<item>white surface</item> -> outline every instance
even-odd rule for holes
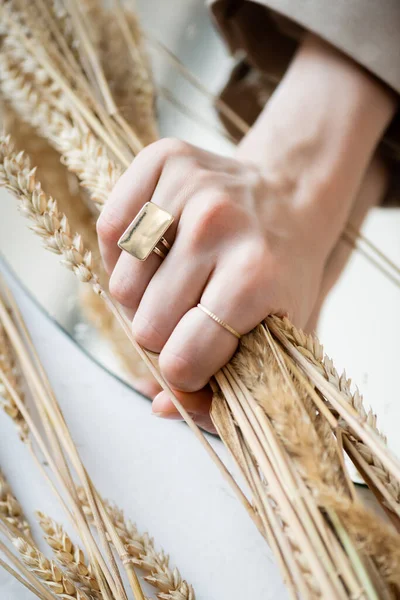
[[[37,308],[17,287],[13,286],[19,303],[85,464],[103,496],[115,501],[142,530],[148,530],[155,539],[158,547],[163,547],[171,556],[171,564],[177,565],[186,579],[195,586],[197,600],[284,599],[286,595],[271,554],[248,517],[190,431],[182,424],[162,421],[150,415],[150,403],[119,382],[92,362],[51,322]],[[67,523],[51,493],[47,488],[23,444],[19,441],[11,420],[1,411],[0,416],[0,465],[27,513],[34,520],[33,511],[39,509]],[[0,599],[5,600],[27,600],[34,597],[0,569]],[[214,444],[223,452],[219,441]]]
[[[387,435],[389,447],[400,457],[400,444],[399,429],[400,421],[399,360],[398,341],[400,337],[400,289],[367,262],[364,257],[354,252],[350,263],[325,304],[318,333],[328,355],[332,357],[338,370],[345,369],[347,374],[363,393],[366,405],[371,407],[378,416],[378,426]],[[374,209],[369,216],[363,230],[368,237],[398,265],[400,265],[400,209]]]

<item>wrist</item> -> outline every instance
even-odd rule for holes
[[[286,190],[293,189],[292,197],[298,209],[309,216],[311,226],[318,226],[322,243],[327,246],[327,251],[336,240],[345,223],[364,173],[378,143],[396,110],[395,94],[351,60],[315,36],[309,35],[304,41],[285,76],[254,126],[238,147],[238,158],[255,162],[265,175]]]

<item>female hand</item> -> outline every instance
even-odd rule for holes
[[[99,242],[106,270],[110,275],[110,293],[127,309],[137,341],[147,349],[159,353],[160,370],[173,389],[183,392],[181,399],[200,424],[209,428],[208,411],[209,393],[205,387],[211,376],[231,358],[237,346],[238,339],[196,307],[199,302],[241,334],[247,333],[268,314],[286,314],[299,326],[304,326],[312,313],[320,288],[324,266],[343,229],[375,146],[394,109],[390,94],[352,63],[321,42],[311,39],[304,44],[287,75],[258,122],[242,143],[234,160],[218,156],[177,140],[166,139],[145,148],[118,182],[98,222]],[[117,241],[143,205],[150,200],[173,215],[176,220],[164,236],[173,245],[164,262],[154,253],[143,263],[118,249]],[[155,400],[155,412],[165,412],[173,416],[164,393]],[[336,85],[338,77],[346,94],[332,105],[331,87]],[[373,109],[365,109],[374,100]]]

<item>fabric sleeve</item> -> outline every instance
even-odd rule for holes
[[[276,60],[275,69],[287,60],[294,38],[300,35],[303,29],[313,32],[345,53],[400,94],[400,0],[394,0],[209,0],[216,19],[232,50],[243,49],[248,53],[250,59],[256,66],[267,68],[266,61]],[[269,50],[274,50],[275,57],[267,56]]]

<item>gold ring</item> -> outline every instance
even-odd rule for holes
[[[237,331],[224,321],[200,303],[196,306],[199,308],[208,316],[224,328],[238,339],[241,339],[242,336]]]
[[[153,250],[154,253],[158,255],[161,259],[165,259],[166,257],[166,253],[165,253],[156,246]]]
[[[118,246],[123,250],[142,261],[146,260],[153,251],[163,259],[171,247],[169,243],[163,236],[174,220],[173,216],[163,209],[151,202],[147,202],[142,208],[118,241]],[[166,250],[161,250],[156,246],[161,243]]]
[[[171,244],[163,237],[160,239],[160,243],[162,243],[168,251],[169,250],[171,249]]]

